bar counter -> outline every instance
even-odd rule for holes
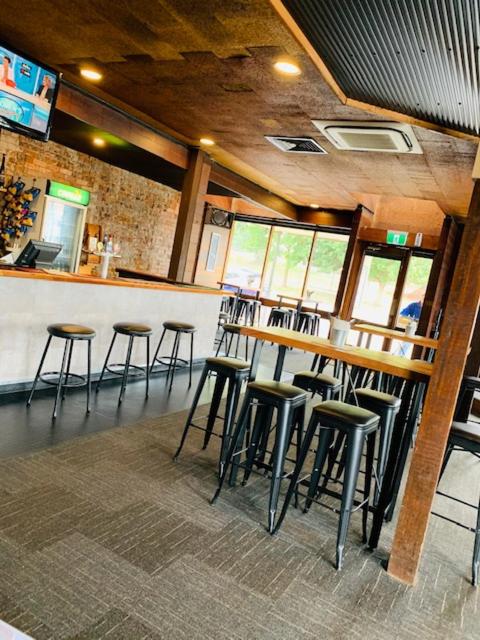
[[[47,338],[46,325],[57,323],[72,323],[85,325],[94,329],[97,334],[92,346],[92,372],[100,372],[112,335],[112,325],[117,322],[136,322],[148,324],[153,328],[152,349],[160,338],[163,321],[170,320],[188,322],[196,326],[194,360],[201,360],[211,355],[223,291],[193,285],[136,281],[120,279],[104,279],[88,276],[36,270],[0,268],[0,293],[1,297],[0,330],[0,388],[20,385],[33,379]],[[63,352],[62,340],[53,340],[44,370],[58,370]],[[85,370],[86,356],[83,345],[79,343],[74,350],[72,361],[72,371],[81,373]],[[118,339],[110,361],[120,363],[124,361],[127,343]],[[144,345],[136,344],[132,356],[132,364],[145,364]],[[168,331],[161,349],[163,354],[170,354],[173,338]],[[179,357],[188,357],[188,341],[182,341]]]

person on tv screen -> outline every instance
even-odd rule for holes
[[[11,58],[8,55],[4,54],[2,60],[2,65],[0,71],[0,80],[4,83],[11,87],[15,87],[15,84]]]
[[[43,75],[42,83],[37,90],[36,95],[51,104],[53,97],[53,84],[51,76],[47,75]]]

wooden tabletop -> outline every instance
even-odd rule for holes
[[[356,323],[352,328],[353,330],[381,336],[386,338],[399,340],[424,347],[436,349],[438,348],[438,340],[431,338],[416,335],[410,336],[406,335],[403,331],[391,329],[365,323]]]
[[[312,336],[292,330],[275,327],[241,327],[241,333],[250,337],[271,342],[288,347],[296,348],[342,361],[346,363],[389,374],[408,380],[427,381],[431,375],[433,364],[422,360],[410,359],[385,352],[381,352],[348,345],[341,347],[332,345],[328,339]]]

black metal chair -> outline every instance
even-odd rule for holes
[[[311,393],[313,396],[317,394],[321,396],[323,400],[328,400],[333,398],[341,392],[342,385],[342,381],[335,377],[325,373],[306,370],[295,373],[293,380],[293,385]]]
[[[123,377],[118,402],[119,406],[122,403],[124,396],[129,375],[133,375],[136,377],[145,377],[146,381],[146,390],[145,397],[148,398],[149,390],[149,373],[150,351],[150,337],[152,333],[152,329],[147,325],[136,323],[121,322],[113,325],[113,335],[96,388],[97,393],[98,393],[106,371],[114,375]],[[118,335],[124,335],[129,338],[128,343],[126,358],[124,363],[109,363],[111,353]],[[146,365],[142,366],[131,364],[131,356],[135,338],[146,338]],[[133,369],[133,374],[130,373]]]
[[[273,307],[272,306],[267,323],[267,326],[279,327],[286,328],[290,328],[292,320],[293,314],[293,310],[287,308]]]
[[[91,343],[96,334],[93,329],[79,325],[62,323],[47,326],[47,331],[49,335],[40,362],[27,402],[27,406],[31,407],[31,402],[39,379],[46,384],[57,387],[52,419],[56,419],[58,405],[60,398],[64,399],[66,389],[87,386],[87,413],[90,413],[91,373]],[[53,337],[65,340],[65,344],[61,367],[60,371],[42,373],[43,365]],[[74,342],[85,341],[87,345],[87,376],[71,373],[70,368]],[[54,376],[53,381],[46,376]]]
[[[439,483],[441,479],[453,452],[458,451],[469,453],[474,455],[480,458],[480,424],[469,421],[463,421],[461,422],[456,420],[452,424],[441,471]],[[432,512],[432,514],[448,521],[470,531],[475,534],[473,555],[472,560],[472,586],[478,586],[480,569],[480,502],[478,505],[467,503],[459,498],[447,494],[437,489],[437,493],[442,496],[450,499],[477,510],[476,527],[471,527],[467,526],[460,522],[436,512]],[[480,378],[469,376],[464,378],[460,395],[457,403],[456,414],[464,413],[462,405],[465,396],[474,392],[480,390]]]
[[[306,400],[306,392],[292,385],[273,381],[256,381],[248,383],[245,397],[227,455],[224,470],[220,476],[218,489],[212,499],[212,503],[217,499],[221,491],[230,466],[231,470],[229,484],[234,487],[239,468],[243,468],[245,472],[242,484],[246,484],[254,465],[265,470],[271,470],[270,492],[268,512],[268,530],[273,533],[281,483],[284,476],[284,467],[288,449],[295,429],[297,430],[297,454],[300,449],[303,430]],[[274,409],[277,413],[274,443],[269,464],[264,462]],[[252,431],[250,423],[253,406],[257,408]],[[247,431],[250,435],[247,446],[243,449]],[[240,462],[241,453],[246,453],[245,462]]]
[[[152,371],[156,362],[167,366],[166,384],[170,381],[169,391],[171,391],[176,368],[183,368],[188,366],[189,370],[189,388],[191,387],[192,381],[193,352],[194,350],[194,336],[196,329],[194,325],[188,323],[175,321],[167,321],[163,323],[163,331],[151,365],[150,371]],[[173,331],[175,334],[171,355],[169,356],[158,356],[166,331]],[[190,359],[186,360],[178,357],[181,335],[190,335]]]
[[[203,449],[207,448],[212,435],[217,435],[213,431],[224,389],[228,382],[228,388],[222,432],[220,436],[221,440],[221,448],[219,458],[219,475],[222,475],[224,467],[232,429],[242,385],[248,378],[250,370],[250,363],[241,359],[225,357],[209,357],[206,361],[184,429],[179,446],[174,456],[175,461],[180,455],[190,428],[194,427],[205,432]],[[205,428],[198,425],[193,422],[194,415],[207,378],[211,373],[216,375],[215,385],[207,420],[207,424]]]
[[[322,474],[335,433],[339,431],[346,434],[346,447],[347,452],[338,529],[337,533],[336,564],[337,571],[342,568],[345,543],[351,514],[354,509],[355,493],[357,485],[363,449],[367,446],[363,500],[357,508],[362,508],[363,516],[362,520],[363,540],[367,541],[367,524],[375,446],[375,435],[381,418],[372,412],[356,406],[333,400],[328,400],[314,407],[312,414],[302,445],[300,454],[294,470],[275,532],[279,530],[285,516],[292,497],[297,496],[301,473],[312,444],[314,436],[318,433],[318,443],[309,482],[304,511],[308,511],[311,505],[325,489],[325,483],[320,484]]]

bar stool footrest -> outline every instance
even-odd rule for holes
[[[65,382],[62,383],[62,388],[79,388],[85,386],[87,382],[86,376],[74,373],[64,374]],[[45,372],[40,375],[39,378],[43,383],[53,386],[58,386],[60,379],[60,371],[52,371],[50,372]],[[74,378],[78,382],[68,382],[69,378]],[[46,376],[57,376],[52,379],[46,379]]]
[[[125,363],[113,363],[105,367],[105,369],[114,375],[120,376],[124,376],[125,367]],[[129,376],[136,377],[142,377],[146,376],[146,368],[138,365],[129,364]],[[120,367],[120,369],[115,370],[110,367]],[[135,370],[130,374],[130,369]]]

